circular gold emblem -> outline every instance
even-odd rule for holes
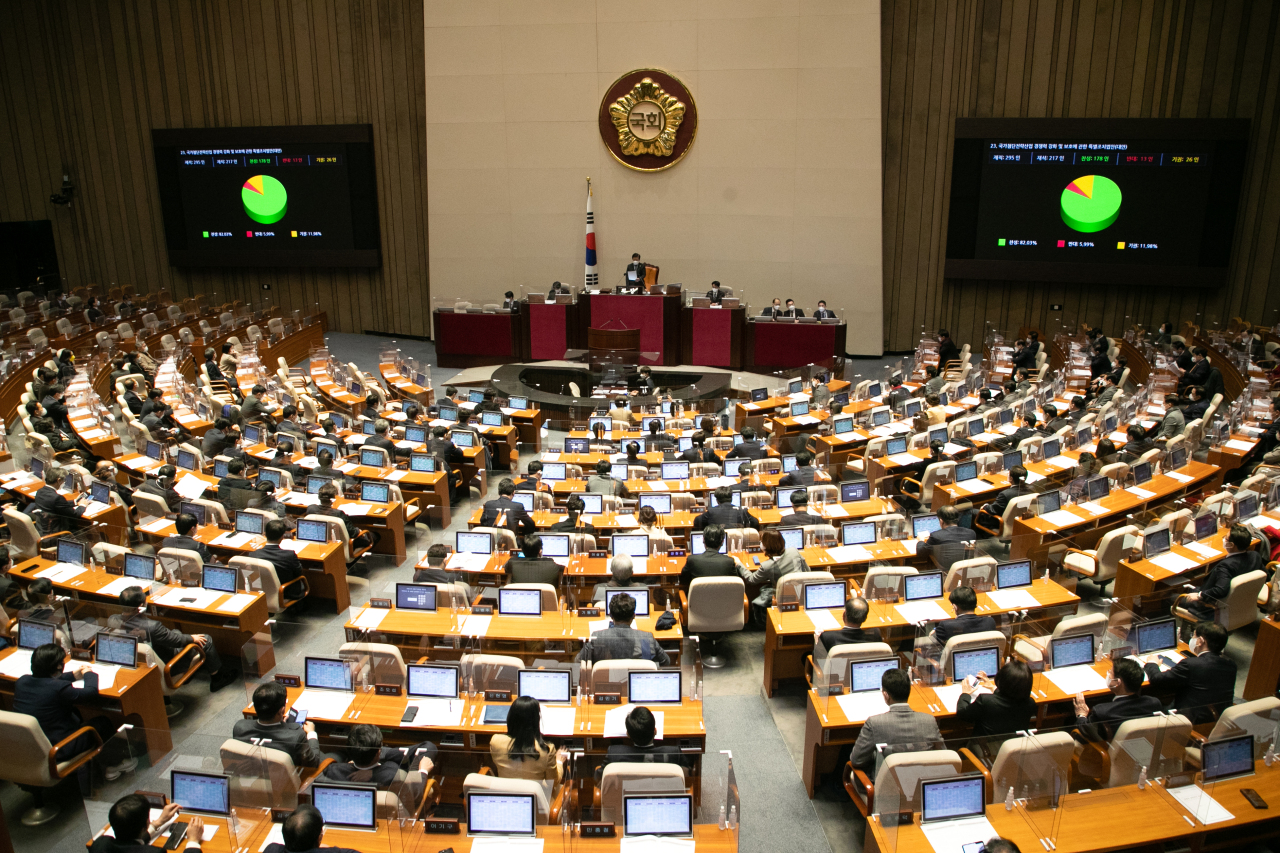
[[[693,98],[684,84],[668,73],[655,69],[638,69],[622,76],[606,92],[600,107],[599,124],[602,139],[612,155],[625,166],[640,171],[660,171],[676,164],[687,152],[696,135],[697,115]]]

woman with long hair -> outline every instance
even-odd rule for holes
[[[567,750],[558,750],[542,737],[540,730],[540,703],[530,696],[521,696],[513,702],[508,713],[506,734],[497,734],[492,737],[490,747],[491,757],[500,777],[559,781],[563,776],[563,766],[567,756]]]

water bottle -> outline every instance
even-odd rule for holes
[[[1010,785],[1007,790],[1004,804],[1006,811],[1012,811],[1015,803],[1015,797],[1013,785]]]
[[[736,804],[730,807],[728,824],[730,829],[736,829],[738,824]]]
[[[726,807],[722,804],[719,811],[719,829],[723,830],[727,829]]]
[[[1140,772],[1137,784],[1139,790],[1144,790],[1147,786],[1148,783],[1147,766],[1143,766],[1140,771]]]

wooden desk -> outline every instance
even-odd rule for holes
[[[1135,598],[1155,592],[1160,586],[1175,577],[1194,578],[1208,565],[1226,556],[1223,544],[1229,530],[1222,529],[1197,544],[1215,551],[1213,555],[1202,554],[1185,545],[1173,544],[1170,551],[1195,563],[1195,567],[1179,572],[1171,571],[1144,558],[1120,560],[1114,581],[1114,596],[1123,599]]]
[[[1271,614],[1258,621],[1258,633],[1249,667],[1243,696],[1246,701],[1274,696],[1280,686],[1280,623],[1277,623],[1275,614]]]
[[[173,748],[172,739],[165,709],[160,670],[156,667],[144,664],[133,668],[121,668],[117,673],[112,687],[99,691],[100,702],[78,707],[84,720],[104,714],[110,719],[134,724],[145,730],[145,738],[150,762],[155,765]],[[0,675],[0,702],[8,710],[12,710],[16,678]],[[0,661],[16,652],[16,646],[0,651]],[[72,670],[78,663],[69,659],[65,667]]]
[[[208,814],[199,815],[206,827],[217,827],[216,832],[210,841],[201,843],[202,853],[239,853],[246,850],[257,851],[264,843],[271,826],[269,813],[260,808],[243,808],[233,806],[230,810],[237,819]],[[324,837],[327,843],[349,843],[345,841],[329,841],[331,836],[357,834],[369,837],[370,833],[342,833],[336,830],[326,830]],[[94,840],[110,827],[108,823],[98,828]],[[185,842],[179,848],[179,853],[194,849]],[[181,814],[178,819],[187,822],[192,815]],[[158,851],[164,849],[162,845],[152,847]],[[235,836],[231,835],[233,826],[236,830]],[[381,848],[373,847],[371,851]]]
[[[544,419],[542,411],[538,409],[526,409],[524,410],[512,410],[510,416],[511,422],[519,431],[519,442],[529,449],[538,452],[541,448],[541,430]]]
[[[1226,470],[1232,470],[1241,466],[1245,457],[1253,451],[1259,443],[1259,439],[1243,434],[1237,433],[1230,436],[1229,441],[1234,442],[1241,442],[1240,446],[1232,447],[1225,444],[1218,446],[1211,447],[1207,455],[1207,462]]]
[[[395,365],[387,363],[379,363],[379,371],[382,378],[402,396],[417,402],[424,408],[431,405],[434,399],[434,390],[429,386],[421,386],[417,384],[410,378],[400,374],[398,369]]]

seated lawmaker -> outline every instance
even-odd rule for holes
[[[722,289],[719,281],[712,281],[711,288],[706,294],[706,298],[710,300],[712,304],[721,304],[724,298],[728,295],[726,291]]]
[[[879,629],[866,629],[862,627],[869,615],[869,606],[865,598],[853,596],[846,601],[843,612],[844,627],[834,630],[822,631],[817,639],[828,652],[836,646],[840,645],[881,642],[882,638]]]
[[[168,627],[146,614],[147,594],[141,587],[131,586],[122,591],[118,599],[126,615],[122,624],[123,628],[139,637],[153,649],[156,654],[166,665],[181,651],[189,645],[196,645],[204,657],[205,669],[210,675],[210,693],[216,693],[239,678],[239,670],[233,664],[224,664],[211,636],[207,634],[190,635]],[[193,660],[192,655],[185,655],[171,667],[175,675],[188,671]],[[164,699],[169,704],[169,696]]]
[[[745,427],[741,432],[743,441],[737,445],[727,454],[726,458],[742,458],[754,460],[765,458],[768,454],[763,442],[757,440],[757,434],[753,427]]]
[[[943,748],[943,742],[936,719],[930,714],[913,710],[909,704],[912,683],[906,670],[890,669],[883,673],[881,690],[884,700],[889,707],[887,712],[869,717],[865,722],[854,745],[850,759],[854,767],[867,772],[874,770],[878,745],[885,745],[884,754],[923,751]]]
[[[698,554],[689,553],[681,572],[680,581],[682,588],[688,589],[694,579],[715,577],[739,577],[737,560],[727,554],[722,554],[719,550],[724,544],[726,537],[725,529],[716,523],[703,528],[704,553]]]
[[[301,803],[281,825],[281,835],[283,843],[273,842],[266,845],[262,853],[320,853],[325,824],[324,817],[318,809],[309,803]],[[359,853],[349,848],[324,845],[323,849],[324,853]]]
[[[819,515],[808,512],[809,497],[806,489],[800,488],[791,493],[791,501],[793,512],[789,515],[783,515],[781,519],[781,525],[789,527],[796,526],[827,524],[826,519]]]
[[[778,486],[790,486],[805,487],[813,485],[817,482],[817,470],[812,465],[814,454],[807,450],[801,450],[796,455],[796,466],[794,470],[785,474],[778,482]]]
[[[793,299],[788,298],[784,309],[781,315],[784,318],[801,318],[805,317],[804,311],[796,306]]]
[[[594,663],[602,660],[621,659],[654,660],[660,667],[670,665],[670,658],[650,632],[638,630],[631,627],[635,615],[636,601],[630,594],[623,593],[613,597],[609,606],[610,626],[593,634],[574,659]]]
[[[940,525],[938,530],[927,533],[917,546],[916,551],[917,556],[931,557],[944,571],[949,570],[952,564],[962,558],[967,544],[975,541],[975,534],[973,530],[959,525],[960,513],[954,506],[948,505],[940,508],[937,513]]]
[[[1185,596],[1183,600],[1186,609],[1194,614],[1201,620],[1213,620],[1215,612],[1214,606],[1224,601],[1229,593],[1231,581],[1235,578],[1253,571],[1265,570],[1266,562],[1260,553],[1249,550],[1253,537],[1251,529],[1244,524],[1234,524],[1221,544],[1227,556],[1211,565],[1207,576],[1197,590]]]
[[[255,714],[255,718],[237,720],[233,726],[232,737],[240,742],[268,741],[263,746],[288,753],[296,767],[317,767],[323,758],[314,724],[309,721],[302,724],[286,720],[287,691],[283,684],[273,681],[258,684],[253,693],[252,700]]]
[[[334,506],[334,502],[339,495],[339,489],[330,481],[321,486],[317,495],[319,504],[308,507],[303,517],[324,516],[341,520],[353,550],[376,545],[380,538],[378,531],[360,529],[350,517]]]
[[[666,763],[675,764],[688,768],[693,768],[697,757],[684,755],[680,747],[673,745],[656,745],[656,720],[652,712],[644,706],[635,706],[628,714],[625,721],[629,743],[614,743],[609,746],[604,761],[605,765],[615,762],[640,763]]]
[[[634,565],[632,557],[624,554],[612,556],[609,564],[610,580],[604,583],[594,585],[592,600],[596,602],[601,602],[605,600],[607,590],[625,589],[647,591],[647,585],[634,581]]]
[[[542,544],[540,536],[535,533],[524,535],[522,542],[522,557],[513,557],[506,563],[506,571],[508,575],[508,583],[543,583],[552,585],[558,589],[562,570],[559,564],[549,558],[542,558]]]
[[[765,559],[760,563],[758,568],[753,571],[744,566],[740,566],[739,573],[747,585],[758,585],[762,588],[752,603],[755,608],[767,608],[773,604],[777,582],[783,577],[794,572],[802,572],[810,570],[802,554],[796,549],[787,547],[782,535],[776,528],[768,528],[761,533],[760,539]]]
[[[212,558],[211,552],[208,546],[193,537],[192,533],[196,531],[198,524],[196,517],[189,513],[179,513],[174,522],[175,534],[165,538],[160,545],[160,549],[173,548],[197,552],[203,562],[210,562]]]
[[[953,637],[966,634],[997,630],[998,626],[991,616],[978,616],[975,612],[977,605],[977,595],[971,587],[960,586],[953,589],[948,598],[957,615],[955,618],[938,622],[931,633],[939,646],[943,646]]]
[[[825,300],[820,300],[817,304],[817,308],[814,312],[813,317],[820,320],[825,319],[836,319],[836,315],[832,310],[828,309]]]
[[[506,721],[506,732],[493,735],[490,741],[490,757],[500,777],[558,782],[563,778],[565,761],[568,757],[568,750],[563,748],[558,750],[543,738],[540,728],[540,705],[537,699],[522,695],[512,703]]]
[[[150,816],[151,809],[149,801],[140,794],[132,793],[122,797],[114,803],[108,813],[108,821],[112,831],[98,836],[89,847],[89,853],[148,853],[157,849],[152,844],[178,816],[181,807],[176,803],[168,802],[153,820]],[[203,821],[199,816],[193,815],[187,819],[187,840],[184,850],[200,851],[203,833]]]
[[[782,316],[782,308],[779,299],[775,297],[772,301],[770,305],[765,307],[759,315],[764,318],[777,319]]]
[[[1172,707],[1176,712],[1185,716],[1195,725],[1215,722],[1222,710],[1232,704],[1237,674],[1237,664],[1224,654],[1229,634],[1223,626],[1213,621],[1201,621],[1194,627],[1190,645],[1190,654],[1162,673],[1155,662],[1146,664],[1145,668],[1149,681],[1149,689],[1153,692],[1173,691],[1174,697]]]
[[[706,433],[699,429],[692,432],[690,449],[683,452],[678,458],[693,463],[712,463],[719,464],[720,460],[715,451],[705,446],[706,438]]]
[[[1112,675],[1108,680],[1108,686],[1115,698],[1111,701],[1099,703],[1090,709],[1082,693],[1077,693],[1074,699],[1074,708],[1077,725],[1088,739],[1096,741],[1110,741],[1119,725],[1126,720],[1147,717],[1163,710],[1160,701],[1152,696],[1141,695],[1144,676],[1143,668],[1135,661],[1129,658],[1124,658],[1114,662]]]
[[[372,784],[379,790],[389,790],[403,781],[402,760],[405,756],[401,749],[384,747],[382,732],[376,725],[358,724],[351,727],[347,737],[347,751],[351,759],[345,762],[335,762],[327,766],[321,775],[327,780],[357,784]],[[411,766],[417,771],[426,774],[434,767],[434,758],[439,753],[434,744],[427,741],[418,754],[411,758]]]
[[[1036,704],[1031,695],[1033,676],[1028,665],[1022,661],[1011,660],[1002,666],[995,676],[995,691],[988,694],[974,695],[976,688],[967,679],[963,682],[962,691],[957,703],[957,719],[973,726],[973,737],[1011,735],[1030,726],[1036,713]],[[987,673],[979,673],[985,678]]]
[[[760,530],[760,521],[746,509],[733,506],[732,501],[733,490],[727,486],[719,486],[711,493],[716,504],[697,516],[693,522],[693,531],[701,531],[709,525],[715,524],[727,529],[750,527]]]
[[[283,519],[275,518],[267,521],[264,527],[264,533],[267,543],[261,548],[249,553],[248,556],[267,561],[274,566],[278,580],[281,586],[303,575],[303,568],[297,553],[279,546],[289,528]],[[284,594],[286,599],[293,600],[303,597],[305,593],[298,584],[289,588]]]
[[[471,588],[466,581],[466,576],[460,572],[451,572],[445,568],[450,552],[449,547],[441,543],[433,543],[427,550],[427,567],[415,569],[412,582],[416,584],[461,584],[467,601],[473,600]]]

